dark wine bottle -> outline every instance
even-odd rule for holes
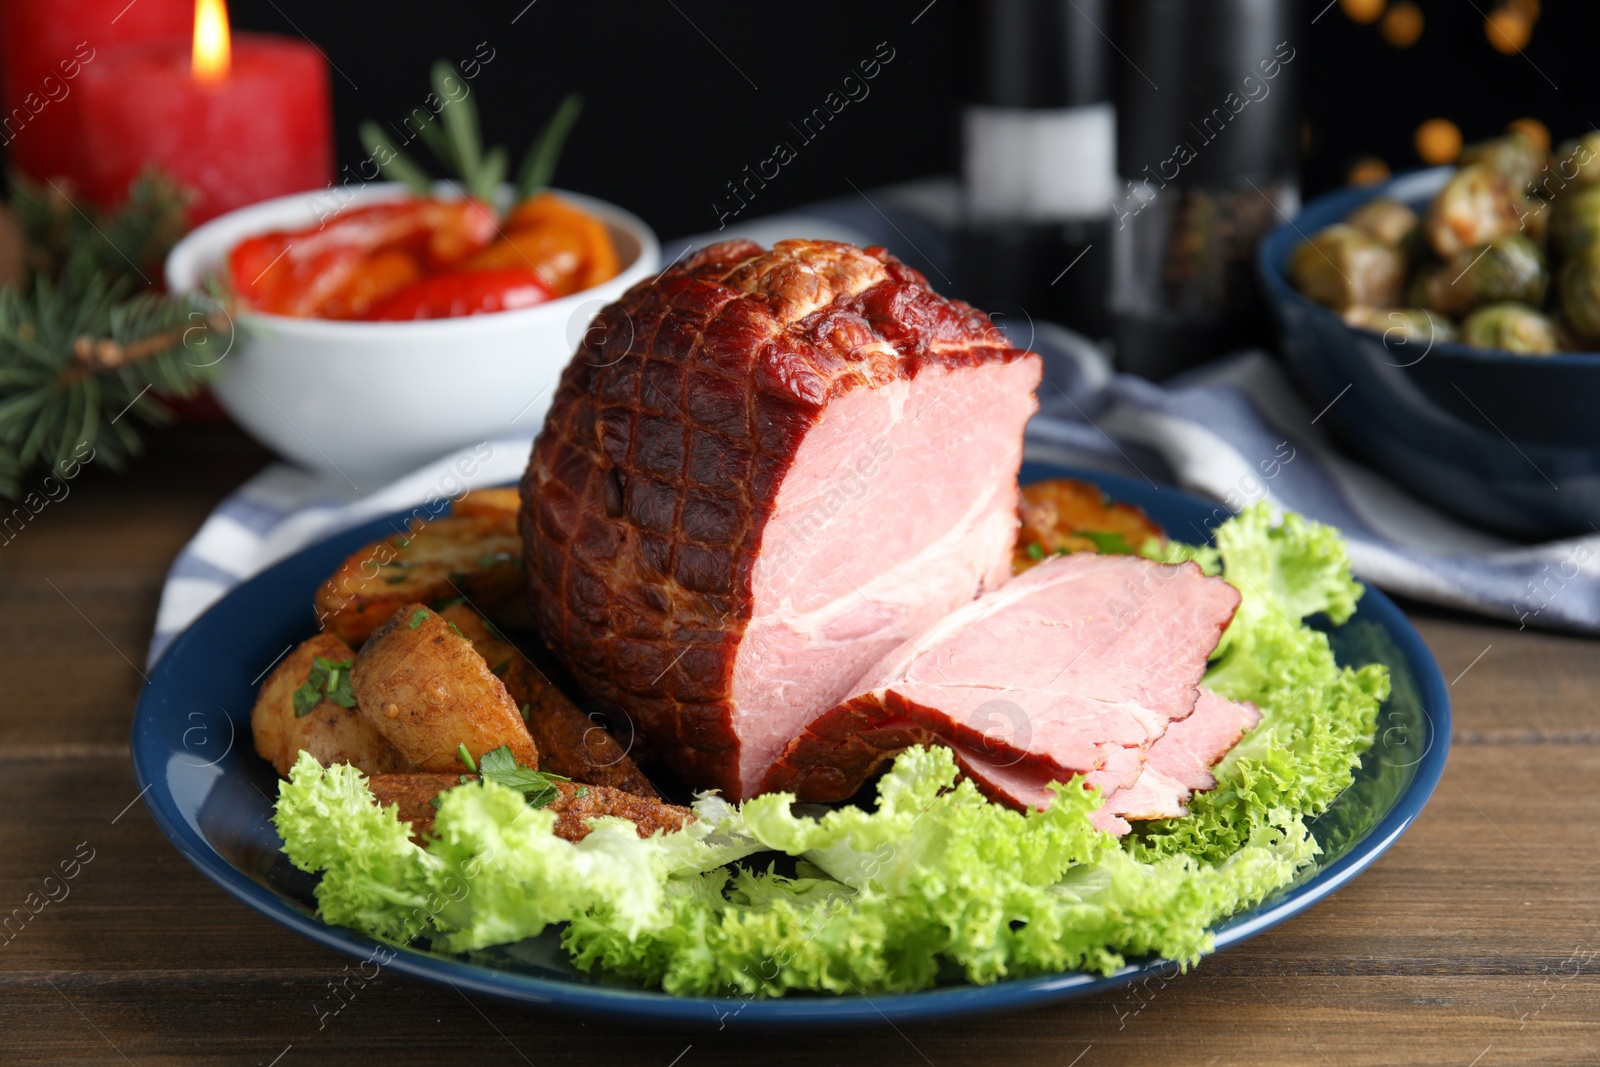
[[[1004,318],[1026,316],[1059,322],[1095,338],[1108,334],[1107,295],[1111,209],[1118,192],[1115,161],[1115,118],[1108,65],[1110,0],[968,0],[960,46],[963,56],[963,214],[959,237],[961,289],[968,300]]]

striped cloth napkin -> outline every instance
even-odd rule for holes
[[[1259,500],[1341,528],[1348,541],[1357,576],[1390,592],[1540,628],[1600,632],[1600,535],[1523,546],[1461,524],[1419,501],[1334,448],[1276,363],[1261,352],[1244,352],[1161,385],[1113,372],[1104,354],[1092,342],[1042,321],[1008,328],[1015,343],[1039,351],[1047,360],[1039,413],[1028,428],[1030,456],[1188,488],[1235,510]],[[270,466],[222,502],[175,560],[164,588],[148,659],[153,665],[174,637],[233,586],[314,541],[380,516],[477,487],[513,482],[526,466],[531,437],[491,440],[439,460],[369,495],[352,498],[348,484],[280,464]],[[936,182],[891,188],[664,244],[666,262],[707,241],[741,235],[764,244],[796,235],[885,245],[944,287],[938,263],[950,263],[954,198],[950,183]]]

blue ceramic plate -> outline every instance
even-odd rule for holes
[[[353,931],[323,924],[314,914],[313,879],[288,865],[270,820],[277,775],[252,749],[249,718],[259,680],[282,653],[314,632],[311,600],[318,585],[355,549],[400,527],[381,519],[309,547],[238,587],[177,638],[153,672],[136,712],[131,744],[135,774],[156,823],[182,854],[238,900],[310,939],[365,961],[379,944]],[[1110,989],[1157,971],[1170,976],[1173,965],[1157,959],[1131,965],[1109,978],[1073,973],[872,998],[797,996],[776,1000],[685,998],[594,983],[569,967],[552,931],[540,938],[477,955],[472,962],[409,949],[397,949],[389,967],[406,975],[500,998],[596,1016],[698,1027],[846,1024],[1007,1011]],[[1419,814],[1442,774],[1451,729],[1447,690],[1433,657],[1394,603],[1369,588],[1352,620],[1330,633],[1341,660],[1354,665],[1381,660],[1393,671],[1393,695],[1380,714],[1378,743],[1367,755],[1354,784],[1314,826],[1325,853],[1295,886],[1216,928],[1219,951],[1284,921],[1337,890],[1389,847]],[[1113,497],[1139,504],[1178,539],[1200,541],[1228,513],[1192,497],[1124,479],[1029,463],[1023,480],[1074,475],[1096,481]]]

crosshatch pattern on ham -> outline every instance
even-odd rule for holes
[[[770,251],[739,240],[708,247],[603,310],[564,374],[522,484],[522,524],[529,580],[543,633],[589,703],[631,722],[647,752],[696,787],[718,787],[734,799],[752,795],[783,750],[811,721],[851,694],[853,683],[895,646],[1009,577],[1023,427],[1035,408],[1040,357],[1012,347],[981,311],[933,293],[922,276],[883,251],[826,242],[784,241]]]

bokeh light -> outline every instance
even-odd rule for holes
[[[1355,22],[1365,24],[1374,22],[1383,14],[1386,4],[1386,0],[1340,0],[1340,6],[1345,15]]]
[[[1447,119],[1435,118],[1422,123],[1416,130],[1415,145],[1418,156],[1429,165],[1441,165],[1455,161],[1460,155],[1463,142],[1461,132],[1457,125]]]
[[[1532,29],[1532,20],[1524,11],[1508,6],[1492,10],[1485,19],[1484,30],[1487,40],[1496,50],[1506,54],[1513,54],[1522,50],[1530,41]]]
[[[1425,22],[1421,8],[1410,0],[1403,0],[1386,11],[1379,28],[1381,35],[1391,46],[1402,49],[1408,48],[1415,44],[1423,33]]]
[[[1390,167],[1381,159],[1369,156],[1357,160],[1347,171],[1347,182],[1352,185],[1372,185],[1387,179],[1391,174]]]

